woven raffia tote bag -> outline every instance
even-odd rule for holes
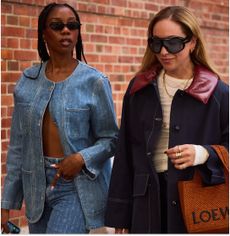
[[[180,201],[183,217],[188,233],[229,233],[229,158],[228,151],[222,146],[218,145],[214,145],[211,147],[215,150],[223,164],[224,168],[225,179],[225,183],[217,185],[211,186],[203,186],[200,175],[196,169],[193,179],[188,181],[178,181],[178,188],[180,199]]]

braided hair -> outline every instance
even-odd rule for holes
[[[47,18],[51,11],[56,7],[67,7],[72,10],[78,22],[81,23],[79,15],[73,7],[66,3],[62,4],[54,3],[49,3],[51,4],[46,5],[42,11],[41,12],[38,19],[38,41],[37,48],[39,56],[41,60],[41,61],[38,73],[35,77],[33,77],[23,74],[28,78],[33,79],[37,79],[40,73],[42,67],[42,63],[48,60],[49,60],[50,57],[47,50],[44,39],[43,38],[43,32],[46,27],[46,24]],[[82,39],[81,34],[79,29],[78,39],[75,47],[77,59],[81,61],[82,57],[87,64],[87,62],[84,53]]]

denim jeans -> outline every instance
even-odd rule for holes
[[[85,220],[84,216],[78,195],[77,191],[74,184],[74,180],[66,180],[60,177],[56,185],[52,191],[50,185],[57,171],[57,170],[49,165],[56,164],[62,160],[59,158],[45,157],[46,181],[47,181],[46,190],[46,199],[43,213],[39,221],[35,223],[29,223],[29,232],[33,234],[41,234],[45,233],[50,234],[60,234],[73,233],[77,234],[90,232],[86,228]]]

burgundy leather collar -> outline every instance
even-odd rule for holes
[[[187,93],[199,100],[205,104],[207,103],[215,88],[219,79],[218,76],[203,66],[199,65],[196,65],[194,69],[194,79],[192,83],[185,91]],[[133,84],[130,91],[130,94],[133,94],[143,88],[149,84],[158,77],[159,74],[162,68],[161,64],[157,64],[149,70],[145,72],[141,73],[137,75]]]

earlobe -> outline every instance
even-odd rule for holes
[[[194,36],[191,41],[191,45],[190,54],[193,52],[196,46],[197,40]]]
[[[193,37],[191,43],[192,41],[193,47],[192,51],[193,49],[194,51],[195,46],[196,48],[197,38]]]

